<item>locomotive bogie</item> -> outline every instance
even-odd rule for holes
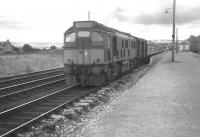
[[[101,84],[105,82],[105,76],[106,78],[105,73],[106,71],[104,66],[102,64],[101,66],[97,65],[93,66],[94,65],[90,66],[73,65],[65,65],[64,69],[65,68],[66,69],[70,67],[72,69],[70,69],[71,71],[66,70],[63,72],[71,72],[69,73],[65,73],[65,75],[69,76],[69,75],[74,77],[77,81],[78,82],[83,86],[89,85],[93,85],[96,86]]]
[[[65,75],[71,75],[73,73],[73,69],[72,65],[70,65],[64,64],[64,66],[63,71]]]

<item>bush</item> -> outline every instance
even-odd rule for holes
[[[53,50],[57,50],[57,47],[55,46],[51,46],[50,49]]]
[[[32,52],[33,50],[33,48],[28,44],[24,44],[23,49],[22,47],[23,51],[24,52]]]
[[[190,47],[190,51],[198,53],[199,51],[200,53],[200,35],[198,36],[191,35],[189,39],[188,39]]]

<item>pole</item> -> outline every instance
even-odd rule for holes
[[[90,21],[90,11],[88,11],[88,21]]]
[[[176,28],[176,52],[177,54],[179,49],[178,44],[178,28]]]
[[[176,0],[173,0],[173,32],[172,37],[173,41],[172,50],[172,62],[176,61],[175,60],[174,58],[174,54],[175,40],[175,19],[176,5]]]

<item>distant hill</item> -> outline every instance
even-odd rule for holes
[[[172,38],[171,40],[165,39],[161,39],[159,40],[150,40],[151,42],[160,43],[171,43],[172,42]],[[179,43],[183,42],[185,40],[178,40]]]
[[[24,44],[28,44],[35,48],[43,49],[44,48],[50,48],[52,46],[57,46],[55,47],[60,48],[64,45],[62,43],[56,42],[55,43],[51,42],[11,42],[14,46],[18,47],[22,47]]]

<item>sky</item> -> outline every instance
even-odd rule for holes
[[[74,21],[88,20],[88,10],[91,14],[91,19],[110,27],[126,32],[130,33],[135,36],[149,40],[166,39],[171,39],[172,33],[172,9],[168,9],[168,14],[164,14],[167,8],[172,8],[173,4],[173,0],[0,0],[0,41],[4,41],[8,39],[14,42],[63,42],[63,35],[66,30],[71,27]],[[187,39],[191,35],[200,35],[200,0],[176,0],[176,26],[178,29],[178,38],[181,40]]]

